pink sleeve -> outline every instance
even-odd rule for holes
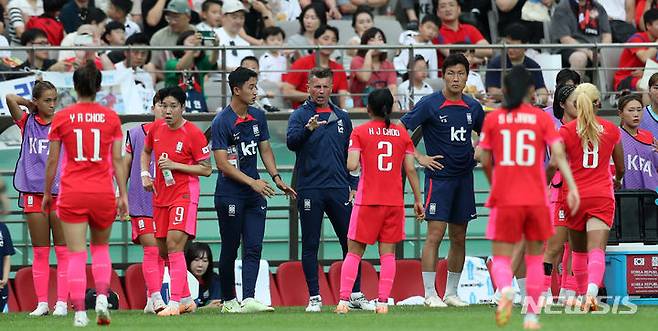
[[[359,134],[358,134],[360,130],[354,130],[350,138],[350,145],[348,151],[361,151],[362,149]]]
[[[155,132],[157,127],[156,124],[151,127],[146,135],[144,143],[144,146],[150,149],[154,148],[153,147],[153,138],[154,132]]]
[[[204,134],[199,130],[195,130],[195,134],[190,137],[192,141],[192,155],[195,161],[198,162],[208,159],[210,156],[210,149],[206,138]]]
[[[61,139],[61,134],[60,129],[61,123],[60,125],[61,119],[60,121],[61,116],[57,116],[57,114],[56,114],[53,119],[51,123],[50,129],[48,135],[48,139],[51,141],[60,141]]]

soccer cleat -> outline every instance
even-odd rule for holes
[[[426,307],[433,308],[444,308],[449,306],[442,300],[437,296],[429,296],[431,297],[426,297],[424,302]]]
[[[273,312],[274,310],[275,309],[262,303],[258,301],[253,298],[248,298],[242,301],[242,312],[245,313],[270,312]]]
[[[598,311],[599,309],[597,300],[594,296],[586,295],[581,306],[581,310],[587,312],[594,311]]]
[[[53,316],[58,316],[62,317],[67,315],[68,311],[66,302],[58,301],[57,301],[55,306],[54,307]]]
[[[511,287],[506,287],[501,291],[501,295],[495,315],[496,323],[498,326],[502,326],[506,325],[509,321],[511,314],[513,305],[514,291]]]
[[[153,309],[156,314],[164,310],[167,306],[160,295],[158,295],[156,296],[151,298],[153,307]]]
[[[97,325],[109,325],[111,321],[110,316],[107,298],[105,295],[97,295],[95,309],[97,316]]]
[[[223,313],[240,313],[242,312],[242,308],[240,304],[238,303],[237,299],[231,299],[233,300],[226,301],[223,305],[221,311]]]
[[[337,314],[347,314],[350,310],[349,305],[349,301],[341,300],[340,300],[334,311]]]
[[[376,307],[376,303],[372,301],[368,301],[364,294],[361,292],[357,292],[350,295],[350,299],[347,306],[351,309],[359,309],[369,311],[374,311]]]
[[[378,314],[387,314],[388,312],[388,304],[386,303],[377,302],[376,304],[375,313]]]
[[[541,329],[541,324],[540,324],[536,315],[532,315],[528,314],[524,319],[524,323],[523,326],[525,330],[537,330]]]
[[[321,312],[322,304],[322,299],[320,295],[309,297],[309,301],[308,305],[305,310],[307,312]]]
[[[190,302],[182,303],[182,301],[179,305],[179,310],[180,314],[192,313],[196,311],[197,307],[196,303],[194,301],[190,300]]]
[[[89,324],[89,320],[87,316],[86,311],[79,311],[75,313],[73,326],[76,327],[85,327]]]
[[[29,316],[44,316],[48,315],[49,311],[48,304],[47,302],[39,302],[35,310],[30,313]]]
[[[153,302],[151,298],[149,297],[148,296],[146,305],[143,311],[144,311],[145,314],[154,314],[156,313],[153,306]]]
[[[448,305],[448,306],[461,307],[465,307],[469,306],[469,304],[460,299],[457,295],[450,295],[452,296],[447,296],[443,298],[444,303]]]

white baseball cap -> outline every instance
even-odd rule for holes
[[[238,0],[224,0],[222,8],[223,13],[232,13],[240,11],[248,12],[246,8],[242,2]]]

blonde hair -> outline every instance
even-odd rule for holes
[[[599,141],[599,136],[602,132],[602,128],[596,117],[596,110],[594,104],[595,100],[600,102],[600,93],[595,85],[589,83],[579,84],[574,93],[576,96],[576,107],[578,111],[576,129],[578,135],[582,141],[583,149],[587,149],[590,144],[594,147],[598,145]]]

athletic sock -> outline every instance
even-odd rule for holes
[[[350,297],[357,274],[361,259],[361,257],[356,254],[348,252],[342,265],[341,269],[340,292],[339,290],[340,300],[350,301]]]
[[[387,303],[393,284],[396,272],[396,267],[395,254],[390,253],[380,256],[380,262],[381,266],[380,270],[379,289],[378,287],[379,303]]]
[[[425,292],[425,297],[427,298],[435,296],[439,297],[438,296],[435,286],[436,276],[436,272],[422,272],[422,276]]]
[[[57,259],[57,301],[66,302],[68,301],[69,290],[68,281],[67,274],[68,276],[68,259],[69,261],[68,252],[66,246],[55,246],[55,251]]]
[[[581,295],[585,294],[587,287],[587,281],[588,275],[587,271],[588,265],[587,258],[588,260],[588,254],[583,252],[573,252],[572,257],[572,269],[575,277],[577,288],[577,294]]]
[[[588,286],[587,295],[594,296],[598,295],[598,286],[601,282],[603,278],[605,270],[605,254],[603,250],[599,248],[595,248],[588,252],[588,266],[587,270],[588,274],[588,281],[587,279]]]
[[[106,244],[102,245],[92,245],[90,247],[92,258],[92,273],[94,278],[97,295],[108,295],[112,272],[112,267],[109,250],[109,245]]]
[[[147,288],[149,295],[160,291],[162,284],[160,280],[161,276],[159,275],[160,269],[158,263],[158,247],[152,246],[143,246],[144,256],[142,266],[143,275]]]
[[[511,258],[508,256],[494,256],[493,260],[492,271],[496,285],[496,288],[501,291],[505,288],[512,286],[512,281]]]
[[[85,311],[85,302],[86,280],[86,270],[85,270],[87,258],[87,251],[86,250],[79,252],[73,252],[69,251],[68,278],[70,296],[75,312]]]
[[[32,274],[35,293],[39,303],[44,302],[48,303],[48,291],[50,270],[49,269],[49,262],[50,246],[39,247],[33,247],[33,255]]]
[[[446,283],[445,296],[443,297],[456,296],[457,292],[460,278],[461,278],[461,272],[454,272],[448,271],[447,274],[447,279]]]
[[[176,302],[180,302],[184,289],[184,283],[186,283],[187,278],[187,274],[185,257],[183,252],[168,253],[169,266],[170,280],[170,284],[171,300]]]
[[[525,296],[530,300],[527,300],[528,313],[537,314],[539,310],[538,302],[544,287],[543,284],[542,264],[543,260],[543,255],[525,255],[526,269],[526,277],[527,281],[526,286],[527,295]]]

